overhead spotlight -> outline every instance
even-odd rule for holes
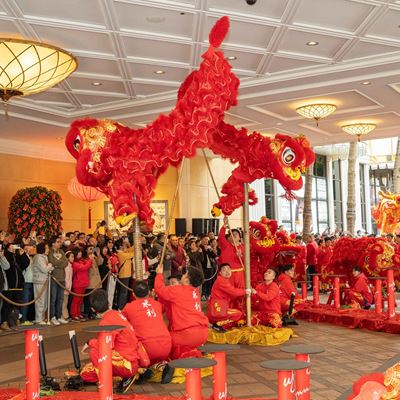
[[[226,59],[228,60],[232,60],[230,61],[235,60],[238,58],[235,56],[227,56]]]
[[[315,41],[310,41],[305,44],[308,46],[315,46],[319,45],[319,42]]]
[[[246,2],[248,5],[252,5],[256,4],[257,0],[246,0]]]
[[[92,82],[91,85],[94,86],[100,86],[103,84],[100,82]]]

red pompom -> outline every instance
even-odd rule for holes
[[[223,41],[229,30],[229,19],[226,15],[218,20],[212,29],[209,35],[209,41],[212,46],[216,48],[220,46]]]

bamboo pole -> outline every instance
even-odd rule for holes
[[[251,289],[250,272],[250,247],[249,224],[249,185],[246,183],[244,183],[244,193],[243,216],[243,221],[244,243],[244,257],[245,275],[246,297],[246,318],[247,326],[250,327],[251,325],[251,295],[248,290]]]

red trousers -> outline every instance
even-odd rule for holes
[[[232,269],[232,274],[229,280],[232,285],[236,288],[245,288],[245,279],[244,272],[243,268],[239,268],[236,270],[237,269]],[[240,298],[235,299],[233,303],[234,308],[241,310],[244,310],[245,306],[244,304],[246,300],[242,297],[238,297]]]
[[[343,304],[348,305],[356,305],[357,307],[357,304],[362,307],[364,307],[367,303],[366,301],[360,293],[355,291],[351,289],[345,289],[344,292],[343,300]]]
[[[273,328],[281,328],[282,326],[282,322],[281,315],[277,313],[269,313],[260,311],[256,313],[255,313],[252,319],[252,324],[255,325],[262,325],[269,326]]]
[[[213,315],[207,314],[210,323],[215,323],[220,326],[226,329],[230,329],[237,325],[237,322],[244,319],[244,313],[241,311],[237,309],[233,309],[229,308],[226,312],[226,314],[219,316],[214,313]]]
[[[83,303],[83,299],[85,299],[81,296],[73,296],[73,298],[71,304],[71,312],[70,314],[71,318],[75,318],[80,316],[81,314],[81,307]],[[86,287],[75,287],[74,286],[73,291],[78,294],[84,294],[86,289]]]
[[[184,330],[178,331],[171,331],[172,347],[170,358],[173,359],[201,356],[201,352],[197,350],[197,348],[207,342],[208,334],[208,326],[199,327],[192,327]]]
[[[137,372],[138,366],[137,360],[133,362],[127,360],[114,350],[112,352],[112,376],[115,377],[128,378],[132,376]],[[92,361],[84,366],[80,374],[82,378],[85,382],[96,383],[98,380],[98,369],[97,367],[98,353],[97,349],[91,348],[89,352],[90,358]]]
[[[149,340],[143,339],[142,344],[145,349],[150,360],[150,366],[158,362],[164,361],[168,360],[168,358],[171,352],[172,345],[172,341],[170,336],[167,337],[153,338]]]

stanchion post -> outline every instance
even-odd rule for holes
[[[310,392],[311,394],[310,379],[310,367],[305,369],[296,371],[296,400],[311,400]],[[295,358],[299,361],[310,362],[310,358],[308,354],[296,354]]]
[[[278,372],[278,400],[295,400],[295,396],[294,375],[294,371],[280,370]]]
[[[225,352],[214,352],[214,360],[218,363],[213,368],[213,400],[225,400],[227,397],[226,369],[226,356]]]
[[[48,279],[47,296],[47,324],[50,325],[50,312],[51,294],[51,275],[52,274],[48,273]]]
[[[110,400],[113,398],[112,369],[112,347],[111,349],[112,341],[112,332],[98,332],[99,356],[98,360],[99,366],[99,381],[98,386],[101,400]]]
[[[186,370],[186,398],[192,400],[202,400],[201,385],[201,370],[196,368],[194,369],[190,369]]]
[[[375,286],[375,309],[376,313],[381,314],[382,314],[382,280],[380,279],[376,279]]]
[[[310,354],[318,354],[324,352],[325,350],[322,346],[314,345],[290,345],[281,347],[281,351],[286,353],[295,354],[295,358],[297,361],[304,362],[310,365],[310,358]],[[310,370],[310,366],[306,368],[296,370],[295,378],[296,386],[296,400],[311,400]]]
[[[310,364],[306,362],[295,360],[291,360],[286,359],[282,360],[273,360],[265,361],[261,363],[261,367],[269,369],[278,371],[278,400],[296,400],[295,377],[295,371],[302,370],[309,368]]]
[[[307,300],[307,282],[302,282],[301,285],[302,298],[303,300]]]
[[[318,306],[319,304],[319,276],[317,275],[313,275],[313,304],[314,306]]]
[[[239,349],[241,347],[238,345],[224,344],[211,344],[213,343],[204,345],[199,348],[203,353],[212,353],[213,359],[217,364],[213,366],[213,393],[212,400],[227,400],[227,391],[226,368],[226,351],[235,350]]]
[[[336,276],[335,275],[333,284],[334,286],[333,291],[334,289],[334,306],[336,309],[340,309],[340,278]]]
[[[39,330],[32,328],[34,329],[25,330],[25,363],[26,385],[26,400],[35,400],[39,399],[40,395],[40,381],[39,346]]]
[[[113,325],[105,325],[101,326],[87,327],[84,331],[97,333],[98,345],[99,349],[98,356],[98,366],[99,370],[98,375],[98,386],[100,397],[99,395],[100,400],[112,400],[113,398],[112,362],[112,331],[122,330],[126,328],[125,326]]]
[[[188,358],[184,359],[177,359],[169,362],[169,366],[176,368],[184,368],[186,375],[186,400],[202,400],[201,379],[201,369],[217,365],[216,362],[217,361],[206,358]]]
[[[395,291],[394,274],[394,270],[392,269],[387,269],[387,279],[388,299],[388,318],[390,319],[394,317],[395,317],[395,294],[394,289]]]

